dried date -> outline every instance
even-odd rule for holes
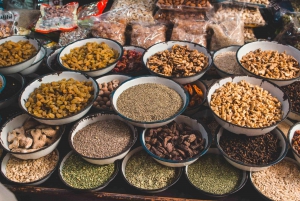
[[[122,58],[120,59],[116,65],[116,66],[112,71],[116,73],[130,73],[137,72],[142,70],[142,54],[143,53],[132,50],[124,50]]]

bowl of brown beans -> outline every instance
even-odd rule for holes
[[[290,111],[290,99],[280,87],[273,83],[267,80],[259,78],[247,76],[236,76],[232,77],[228,77],[220,79],[214,82],[209,88],[207,97],[207,101],[215,119],[223,128],[237,134],[244,134],[250,136],[255,136],[267,133],[274,129],[279,123],[286,119]]]
[[[37,78],[27,85],[27,86],[21,93],[19,97],[19,105],[22,110],[38,121],[50,125],[61,125],[70,123],[76,121],[85,115],[89,110],[96,99],[99,92],[99,88],[97,82],[92,78],[80,72],[62,71],[64,72],[56,72],[44,75]]]
[[[297,81],[293,83],[282,87],[283,91],[289,96],[291,103],[291,110],[289,114],[288,113],[288,118],[299,122],[300,120],[300,85],[300,81]]]
[[[292,149],[293,153],[293,154],[295,158],[298,162],[300,165],[300,122],[299,122],[295,124],[290,128],[290,129],[288,133],[288,138],[287,136],[288,142],[289,144]]]
[[[241,134],[237,135],[219,126],[216,130],[215,141],[219,150],[225,159],[232,165],[239,169],[247,171],[261,171],[266,169],[276,164],[282,160],[286,155],[288,151],[288,145],[287,140],[285,136],[281,130],[277,128],[265,134],[257,136],[249,136]]]
[[[266,79],[280,86],[284,86],[300,80],[300,51],[297,49],[291,46],[280,44],[276,42],[262,41],[258,41],[245,44],[237,51],[237,59],[242,69],[246,75],[254,76],[262,79]]]
[[[148,48],[144,53],[142,58],[144,65],[152,75],[158,76],[171,79],[181,84],[185,84],[193,82],[197,80],[202,77],[207,70],[211,67],[212,63],[212,59],[211,55],[208,50],[204,47],[198,44],[192,42],[182,41],[168,41],[155,44]]]
[[[41,48],[41,44],[40,43],[37,39],[26,36],[11,36],[4,38],[0,39],[0,73],[4,74],[5,75],[10,74],[17,73],[26,69],[33,63],[37,55]]]
[[[78,71],[83,72],[92,77],[96,77],[107,73],[111,71],[115,67],[117,63],[121,58],[123,54],[123,48],[121,44],[116,41],[110,39],[102,38],[90,38],[88,39],[81,39],[69,44],[63,48],[58,54],[58,62],[65,70],[72,71]]]

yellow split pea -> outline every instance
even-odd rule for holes
[[[105,67],[115,62],[119,55],[117,51],[112,48],[110,48],[107,44],[103,42],[99,43],[95,42],[89,42],[84,45],[85,46],[78,47],[71,49],[69,54],[65,54],[65,55],[61,57],[62,63],[65,67],[70,69],[73,70],[84,71],[88,71],[100,69]]]

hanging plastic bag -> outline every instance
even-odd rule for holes
[[[0,38],[8,37],[9,36],[13,35],[15,27],[15,25],[18,21],[19,16],[17,12],[8,11],[4,11],[0,10]]]
[[[78,15],[77,13],[78,19],[84,20],[83,19],[93,16],[97,16],[101,15],[106,7],[108,0],[100,0],[102,1],[95,2],[89,3],[91,4],[86,4],[78,8]]]

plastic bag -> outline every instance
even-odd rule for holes
[[[61,46],[65,46],[71,43],[80,39],[88,38],[90,31],[86,29],[83,29],[79,27],[74,30],[67,32],[62,32],[60,33],[58,45]]]
[[[89,3],[91,4],[86,4],[78,8],[78,12],[77,13],[78,19],[84,19],[91,16],[97,16],[101,15],[105,8],[107,4],[108,0],[100,0],[102,1],[95,2]]]
[[[142,47],[146,49],[151,46],[157,43],[166,41],[166,35],[167,27],[163,24],[150,24],[136,23],[132,25],[132,29],[131,40],[130,45],[138,46]]]
[[[41,13],[41,16],[36,24],[35,29],[36,32],[45,33],[47,33],[60,30],[63,31],[70,31],[76,28],[77,26],[77,17],[76,13],[77,13],[78,4],[77,2],[73,2],[62,6],[51,6],[46,4],[42,4],[40,9]]]
[[[0,10],[0,38],[8,37],[9,36],[13,35],[15,27],[15,23],[17,23],[18,19],[18,13],[14,11],[15,12],[9,11],[4,11]]]
[[[261,1],[253,0],[233,0],[233,3],[240,3],[248,7],[256,7],[265,8],[269,6],[270,5],[270,1],[268,0],[259,0]]]
[[[169,10],[181,10],[185,11],[202,10],[208,10],[212,8],[212,6],[209,1],[209,0],[169,0],[158,0],[156,4],[160,9]]]
[[[244,39],[245,43],[247,43],[257,41],[257,39],[254,33],[253,28],[244,28]]]
[[[152,12],[154,11],[155,7],[155,1],[157,0],[115,0],[112,5],[110,10],[122,8],[126,8],[131,6],[134,5],[138,5],[145,10]]]

